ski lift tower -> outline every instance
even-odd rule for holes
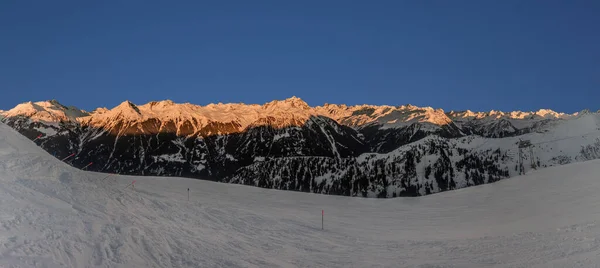
[[[531,166],[534,170],[536,167],[533,152],[532,144],[530,140],[519,140],[518,144],[519,154],[519,160],[520,174],[524,174],[524,165],[523,160],[524,154],[524,150],[529,150]]]

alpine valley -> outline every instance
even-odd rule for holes
[[[76,167],[93,171],[131,175],[178,176],[270,188],[327,194],[372,197],[418,196],[493,182],[544,167],[600,158],[600,113],[585,111],[567,114],[546,110],[531,112],[499,112],[445,111],[428,107],[359,105],[353,106],[330,104],[312,107],[297,97],[273,101],[263,105],[235,103],[200,106],[187,103],[179,104],[168,100],[138,105],[126,101],[111,109],[99,108],[91,112],[65,106],[54,100],[22,103],[7,111],[0,111],[3,122],[37,143],[42,149]]]

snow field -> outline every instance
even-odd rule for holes
[[[181,178],[114,176],[101,181],[106,175],[77,170],[55,159],[7,126],[0,124],[0,267],[597,267],[600,256],[600,161],[591,161],[544,169],[495,183],[416,198],[372,199],[322,195],[264,189]],[[325,230],[321,230],[321,209],[325,209]],[[135,189],[125,188],[135,179]],[[187,202],[187,187],[192,191]]]

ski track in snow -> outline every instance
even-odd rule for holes
[[[0,124],[0,267],[598,267],[600,260],[600,194],[600,161],[591,161],[547,169],[495,183],[416,198],[370,199],[291,192],[178,178],[115,176],[101,181],[105,174],[79,171],[55,159],[7,126]],[[321,230],[321,209],[325,210],[325,230]],[[127,187],[135,179],[135,188]],[[187,187],[191,190],[187,201]]]

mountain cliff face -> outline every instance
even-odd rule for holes
[[[78,168],[92,163],[87,170],[136,175],[181,176],[280,189],[328,194],[373,197],[417,196],[493,182],[536,168],[600,157],[600,115],[596,113],[561,114],[548,110],[533,112],[446,112],[428,107],[359,105],[353,106],[329,104],[312,108],[298,97],[273,102],[262,105],[230,104],[212,104],[205,106],[175,103],[168,101],[152,102],[139,106],[127,101],[112,109],[101,108],[88,112],[53,101],[24,103],[1,113],[4,122],[38,143],[43,148],[60,159],[75,155],[65,160]],[[531,146],[519,149],[521,141],[529,141]]]

